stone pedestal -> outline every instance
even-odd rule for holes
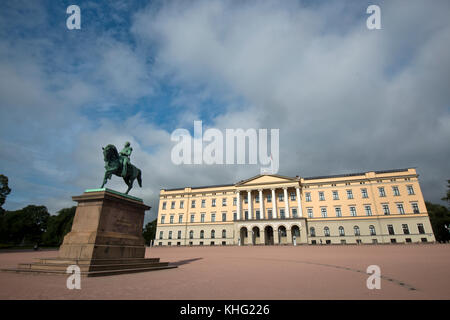
[[[159,258],[145,259],[145,244],[142,234],[145,211],[151,209],[141,199],[130,196],[106,188],[86,190],[83,195],[71,197],[78,203],[71,231],[64,238],[63,244],[59,247],[58,258],[46,259],[39,259],[39,262],[28,264],[19,264],[19,269],[12,269],[8,271],[38,272],[45,273],[62,273],[66,274],[66,270],[69,265],[79,265],[82,275],[96,276],[174,268],[167,263],[159,262]]]

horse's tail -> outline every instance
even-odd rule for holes
[[[139,186],[142,188],[142,182],[141,171],[142,170],[138,169],[138,173],[137,178]]]

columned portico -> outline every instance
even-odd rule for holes
[[[251,190],[246,191],[248,192],[248,219],[251,220],[252,218],[252,213],[253,213],[252,209],[252,205]]]
[[[289,200],[288,196],[287,187],[286,187],[282,189],[284,190],[285,209],[285,217],[288,218],[290,217],[289,210]]]
[[[259,189],[259,194],[260,210],[260,219],[265,219],[265,214],[264,205],[263,190],[261,189]]]
[[[275,189],[273,188],[271,189],[272,195],[272,215],[273,219],[277,219],[277,211],[276,198]]]
[[[299,217],[303,217],[302,207],[301,203],[301,199],[300,188],[298,187],[296,187],[296,194],[297,198],[298,210],[299,212],[298,213]]]

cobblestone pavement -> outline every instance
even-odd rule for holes
[[[67,275],[38,275],[0,272],[0,299],[203,299],[295,299],[450,299],[450,244],[424,244],[422,245],[382,245],[308,246],[206,247],[166,247],[148,248],[146,257],[160,257],[162,261],[168,261],[179,266],[178,268],[158,271],[93,278],[81,278],[81,290],[69,290],[66,286]],[[33,258],[56,257],[57,251],[41,251],[37,252],[0,252],[0,267],[14,267],[20,262],[31,262]],[[381,289],[369,290],[365,284],[369,276],[366,272],[368,265],[378,265],[381,270]]]

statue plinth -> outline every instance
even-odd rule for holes
[[[141,199],[122,194],[118,192],[106,188],[100,189],[87,190],[83,195],[71,197],[78,203],[71,231],[65,237],[62,245],[59,250],[59,257],[66,259],[113,259],[136,258],[144,258],[145,254],[145,244],[142,234],[145,210],[150,210],[149,206],[145,205]]]
[[[177,266],[171,266],[166,262],[160,262],[158,258],[145,258],[145,244],[142,234],[145,211],[151,209],[142,200],[107,188],[86,190],[83,195],[71,197],[78,203],[71,230],[64,238],[63,244],[60,246],[57,258],[38,259],[39,262],[28,264],[21,264],[15,269],[2,269],[6,271],[44,273],[59,274],[66,274],[67,267],[71,265],[79,265],[82,275],[91,276],[99,276],[173,268]]]

